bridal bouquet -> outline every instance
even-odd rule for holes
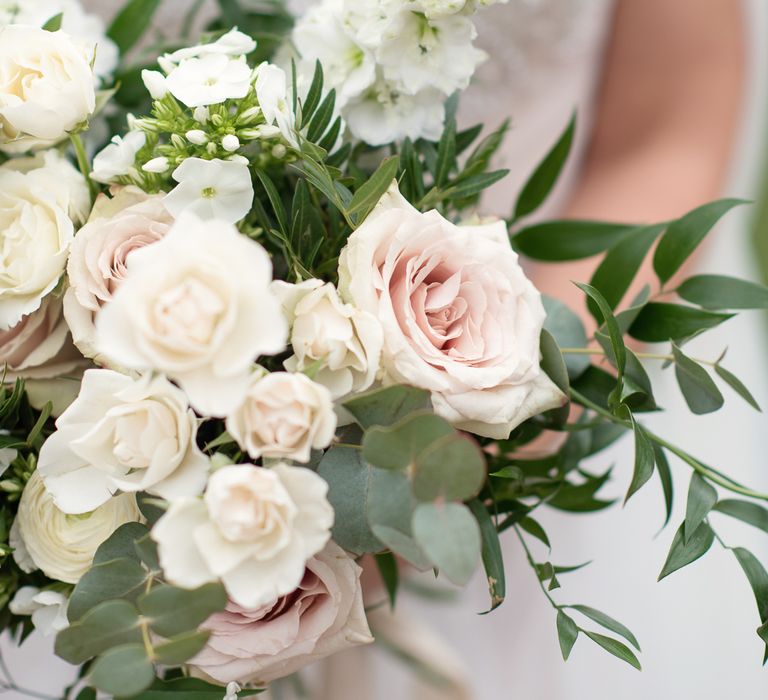
[[[628,483],[627,500],[657,474],[670,518],[672,478],[669,456],[690,474],[687,509],[660,573],[664,578],[704,555],[716,539],[716,518],[723,514],[766,530],[767,499],[644,427],[641,414],[659,410],[644,362],[668,365],[694,414],[720,409],[724,385],[758,408],[746,386],[721,363],[689,357],[685,342],[730,319],[734,310],[768,307],[768,289],[727,276],[679,274],[686,260],[737,200],[716,201],[673,221],[641,226],[581,221],[527,222],[548,195],[569,153],[573,120],[516,197],[505,219],[483,216],[481,193],[507,174],[491,166],[508,124],[457,129],[458,96],[485,55],[475,47],[473,16],[492,0],[323,0],[295,21],[277,1],[247,9],[225,0],[198,45],[175,37],[140,48],[158,0],[130,0],[104,36],[74,0],[0,3],[0,325],[0,355],[4,368],[0,407],[2,624],[23,639],[34,628],[55,636],[56,654],[82,669],[67,697],[192,698],[248,697],[320,658],[374,640],[365,613],[374,605],[396,605],[399,580],[424,569],[461,586],[482,566],[488,581],[490,610],[506,600],[500,534],[516,536],[553,609],[564,658],[580,636],[638,668],[638,642],[626,626],[591,606],[559,602],[559,580],[573,569],[549,561],[538,509],[596,512],[612,504],[599,494],[612,472],[595,473],[583,465],[629,432],[635,443],[635,460],[614,469]],[[589,283],[578,283],[593,321],[586,325],[562,300],[541,298],[517,255],[554,263],[605,254]],[[732,547],[759,604],[760,637],[768,643],[768,573],[748,550]],[[649,255],[658,281],[633,296],[632,281]],[[361,567],[378,569],[379,586],[362,593]]]

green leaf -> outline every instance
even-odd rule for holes
[[[455,166],[456,160],[456,122],[454,118],[450,118],[446,120],[445,127],[438,146],[437,160],[435,174],[435,187],[442,188],[448,180],[450,173]]]
[[[394,424],[414,412],[429,410],[432,406],[430,392],[403,385],[394,385],[385,388],[372,390],[344,402],[343,407],[349,411],[361,427],[368,428],[376,425],[387,426]]]
[[[768,573],[763,566],[751,552],[741,547],[734,547],[732,550],[748,579],[753,591],[758,608],[761,622],[765,623],[768,619]]]
[[[686,513],[683,531],[684,533],[684,541],[687,542],[690,537],[704,520],[717,502],[717,491],[697,473],[695,471],[691,477],[687,499]]]
[[[47,31],[51,32],[55,32],[61,29],[63,17],[63,13],[58,13],[46,21],[42,28]]]
[[[664,225],[653,225],[636,229],[620,239],[609,249],[606,255],[590,280],[590,285],[600,291],[611,308],[615,309],[624,297],[648,252],[655,241],[664,229]],[[603,317],[596,303],[591,299],[587,301],[589,310],[593,317],[599,322]]]
[[[528,516],[519,520],[519,525],[523,530],[543,543],[547,547],[551,549],[551,543],[543,527],[535,520]]]
[[[432,568],[432,564],[417,542],[410,536],[395,528],[384,525],[374,524],[372,529],[377,538],[387,546],[391,551],[411,564],[418,570],[425,571]]]
[[[616,657],[624,661],[638,670],[642,670],[641,665],[635,654],[631,649],[621,642],[610,637],[594,632],[584,630],[585,634],[596,643],[604,649]]]
[[[713,508],[714,511],[725,514],[768,533],[768,509],[761,505],[752,502],[735,499],[725,499],[718,502]]]
[[[596,609],[588,606],[580,605],[572,605],[567,607],[569,608],[578,611],[596,623],[609,630],[623,637],[639,651],[641,651],[639,643],[633,633],[624,625],[615,619]]]
[[[467,504],[470,510],[477,520],[480,529],[481,539],[481,555],[486,575],[491,602],[490,613],[503,603],[506,595],[506,587],[503,557],[498,531],[487,509],[477,498]]]
[[[745,200],[731,199],[723,199],[702,206],[692,211],[679,219],[670,223],[655,252],[653,262],[655,271],[662,283],[667,282],[680,268],[687,259],[691,255],[722,216],[739,204],[744,204]]]
[[[564,166],[570,152],[576,127],[576,114],[574,113],[564,132],[542,161],[524,186],[516,202],[514,213],[514,218],[519,219],[530,214],[539,208],[547,198],[555,184]]]
[[[83,688],[77,696],[76,700],[97,700],[96,690],[92,688]]]
[[[672,513],[674,490],[670,466],[663,448],[654,442],[653,444],[656,468],[661,482],[665,506],[665,518],[662,529],[668,524]]]
[[[106,562],[95,566],[85,573],[76,586],[70,598],[68,608],[68,617],[71,622],[78,620],[89,610],[100,603],[120,598],[128,598],[138,595],[147,578],[147,573],[139,563],[133,559],[122,558]]]
[[[655,462],[655,457],[652,444],[641,425],[637,423],[630,413],[630,417],[633,428],[635,443],[635,456],[633,476],[624,501],[625,504],[639,489],[646,484],[653,474]]]
[[[761,409],[755,398],[741,380],[732,373],[716,363],[715,368],[715,373],[749,404],[756,410],[761,412]]]
[[[355,193],[348,207],[348,214],[355,217],[358,222],[363,222],[392,184],[397,174],[399,167],[399,156],[395,155],[385,159],[371,176]]]
[[[666,561],[658,579],[660,580],[697,560],[709,550],[714,540],[714,533],[707,522],[702,522],[693,534],[686,540],[684,536],[684,523],[680,526],[675,535]]]
[[[134,544],[149,534],[148,528],[143,524],[136,522],[130,522],[121,526],[104,542],[98,548],[94,556],[93,565],[99,565],[117,559],[132,559],[137,562],[140,560]]]
[[[543,328],[552,335],[560,348],[587,348],[587,338],[584,325],[580,318],[565,304],[551,297],[543,296],[542,300],[547,314]],[[581,375],[590,365],[589,356],[577,354],[567,354],[563,356],[570,379],[574,379]]]
[[[326,96],[321,103],[308,126],[307,133],[307,140],[315,144],[326,132],[332,121],[335,108],[336,94],[336,90],[332,89]]]
[[[202,631],[192,630],[167,641],[154,646],[155,657],[155,661],[162,664],[172,666],[182,664],[191,659],[204,648],[207,641],[210,635],[210,631]]]
[[[154,15],[160,4],[160,0],[130,0],[122,9],[115,18],[107,31],[107,36],[116,43],[121,54],[127,53],[141,38],[150,25]]]
[[[465,181],[469,178],[484,172],[487,169],[491,159],[498,150],[502,144],[510,125],[510,121],[507,119],[501,124],[499,128],[490,134],[481,141],[472,152],[467,159],[458,180]]]
[[[724,402],[723,396],[706,370],[701,366],[683,354],[679,348],[673,344],[673,355],[675,359],[675,373],[678,383],[689,408],[693,413],[699,415],[713,412],[719,410]]]
[[[563,659],[567,661],[579,634],[579,629],[574,621],[565,613],[561,610],[558,610],[556,622],[557,626],[558,638]]]
[[[626,365],[626,349],[624,343],[622,334],[611,308],[600,292],[590,285],[576,282],[576,286],[578,287],[594,301],[599,309],[608,331],[619,375],[623,375]]]
[[[733,314],[726,314],[709,312],[692,307],[666,303],[648,303],[643,307],[630,327],[629,332],[632,337],[645,342],[665,342],[671,340],[678,341],[695,335],[700,332],[717,326],[733,317]]]
[[[141,692],[150,687],[155,678],[154,666],[147,656],[144,646],[140,644],[130,644],[109,650],[97,659],[91,669],[88,677],[91,685],[104,692],[113,695],[131,696]]]
[[[593,221],[561,220],[537,224],[523,229],[511,238],[513,247],[519,252],[532,259],[553,262],[567,261],[588,258],[603,252],[637,227],[630,225]]]
[[[419,501],[433,501],[439,499],[450,501],[456,500],[463,501],[474,497],[479,493],[486,479],[486,462],[482,451],[473,439],[465,435],[454,433],[440,438],[420,452],[415,462],[412,480],[413,493]]]
[[[399,584],[399,573],[397,561],[393,554],[389,552],[383,552],[375,555],[375,560],[383,583],[387,591],[390,603],[390,607],[394,609],[396,602],[397,593]]]
[[[566,396],[568,395],[570,384],[568,372],[564,358],[555,339],[549,331],[542,329],[540,338],[541,368],[545,373]]]
[[[193,590],[180,589],[169,585],[157,586],[137,600],[139,611],[148,619],[151,629],[161,636],[170,638],[197,628],[213,614],[224,609],[228,599],[223,586],[219,583],[210,583]]]
[[[56,638],[55,649],[56,655],[73,664],[80,664],[112,647],[133,643],[140,643],[142,639],[138,612],[131,604],[124,600],[113,600],[101,604],[88,611],[81,619],[60,632]]]
[[[481,551],[481,538],[478,524],[467,507],[461,504],[449,503],[439,504],[422,503],[415,509],[412,526],[414,537],[431,561],[450,580],[459,586],[468,583],[477,565]]]
[[[444,191],[442,193],[442,199],[446,201],[462,200],[471,198],[488,188],[508,175],[509,169],[501,169],[490,172],[481,173],[454,183]]]
[[[283,202],[274,184],[267,174],[259,168],[255,168],[254,171],[265,190],[277,220],[278,227],[283,236],[287,239],[289,231],[288,219]]]
[[[684,281],[676,290],[678,295],[685,300],[711,310],[744,309],[768,309],[768,287],[756,283],[727,276],[704,274],[692,277]]]
[[[159,561],[157,543],[150,537],[152,536],[148,533],[134,542],[134,548],[141,561],[146,565],[148,569],[154,573],[161,573],[161,567]]]
[[[302,105],[301,114],[303,123],[311,119],[321,99],[324,81],[322,65],[318,59],[315,63],[313,78],[305,99]]]

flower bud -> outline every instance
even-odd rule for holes
[[[201,124],[206,124],[210,117],[210,112],[208,106],[199,106],[194,109],[193,116],[196,121]]]
[[[167,157],[158,157],[146,162],[142,168],[146,172],[160,174],[167,172],[171,166]]]
[[[285,158],[287,151],[286,147],[282,144],[278,144],[273,147],[272,151],[272,155],[274,158],[279,160]]]
[[[166,79],[159,71],[147,70],[142,70],[141,76],[145,86],[154,100],[160,100],[167,94]]]
[[[222,146],[226,151],[230,152],[234,152],[238,150],[240,146],[240,142],[237,136],[231,134],[226,136],[222,140]]]
[[[208,140],[207,136],[204,131],[198,129],[194,129],[186,132],[185,136],[189,142],[195,145],[205,145]]]
[[[170,138],[171,142],[172,142],[173,146],[180,150],[186,148],[186,144],[183,139],[179,134],[172,134]]]

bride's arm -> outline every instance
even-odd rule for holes
[[[596,120],[583,172],[567,211],[567,217],[640,222],[660,221],[677,216],[719,195],[729,164],[733,143],[740,119],[744,84],[746,39],[740,0],[619,0],[611,39],[606,53],[603,79],[597,103]],[[550,274],[537,281],[547,293],[557,296],[570,295],[570,279],[588,279],[596,263],[589,261],[558,269],[557,280]]]

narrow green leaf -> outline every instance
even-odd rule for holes
[[[558,638],[563,659],[567,661],[579,634],[579,629],[574,621],[565,613],[561,610],[558,610],[556,623],[557,625]]]
[[[439,188],[443,187],[448,180],[450,173],[455,166],[456,158],[456,123],[455,119],[451,118],[446,120],[445,127],[438,146],[438,150],[435,177],[435,186]]]
[[[641,425],[637,423],[632,415],[630,414],[634,434],[635,444],[635,456],[633,476],[624,501],[625,504],[652,477],[655,463],[655,456],[652,444]]]
[[[551,262],[567,261],[588,258],[603,252],[637,227],[630,225],[593,221],[571,220],[561,220],[537,224],[524,228],[511,238],[513,247],[519,252],[532,259]]]
[[[724,199],[701,206],[677,220],[670,223],[655,252],[653,262],[655,271],[663,284],[675,274],[703,240],[720,218],[737,205],[747,203],[743,200],[735,199]]]
[[[674,492],[673,483],[670,466],[663,448],[655,443],[653,445],[656,468],[661,482],[664,499],[665,509],[665,518],[662,529],[668,524],[672,514]]]
[[[576,115],[575,112],[561,136],[542,161],[524,186],[516,202],[514,213],[514,218],[519,219],[532,213],[542,205],[552,190],[564,166],[570,152],[576,127]]]
[[[759,504],[747,501],[743,501],[738,499],[725,499],[718,502],[713,508],[714,511],[725,514],[761,530],[768,533],[768,509]]]
[[[457,183],[452,185],[442,193],[442,198],[447,201],[461,200],[471,198],[488,188],[508,175],[509,169],[501,169],[490,172],[481,173],[468,178],[464,179]]]
[[[131,644],[111,649],[99,657],[91,668],[88,679],[91,685],[108,694],[128,696],[135,695],[147,689],[155,679],[154,666],[147,656],[144,646],[140,644]]]
[[[192,630],[167,641],[157,644],[154,648],[156,662],[166,665],[173,666],[182,664],[191,659],[204,648],[207,641],[210,635],[210,631],[204,631]]]
[[[348,214],[356,217],[358,222],[362,222],[376,205],[391,185],[397,173],[399,166],[399,156],[394,155],[387,158],[382,162],[374,173],[355,193],[348,207]]]
[[[687,499],[686,513],[683,531],[684,533],[684,541],[687,543],[691,535],[695,532],[717,502],[717,491],[697,473],[695,471],[691,477]]]
[[[680,526],[675,535],[666,561],[658,579],[660,580],[697,560],[709,550],[714,540],[714,533],[707,522],[703,522],[691,536],[685,542],[684,533],[684,523]]]
[[[254,171],[260,181],[266,192],[276,217],[279,229],[283,236],[287,239],[289,232],[288,219],[283,202],[274,184],[267,174],[259,168],[255,168]]]
[[[467,159],[460,175],[457,179],[463,181],[470,177],[483,173],[487,168],[493,155],[496,153],[502,144],[510,125],[510,121],[507,119],[501,124],[499,128],[483,139],[475,148]]]
[[[725,402],[721,393],[707,371],[701,366],[683,354],[679,348],[673,344],[673,355],[675,359],[675,376],[689,408],[693,413],[699,415],[713,412],[719,410]]]
[[[390,603],[390,607],[394,609],[396,602],[397,594],[399,583],[399,573],[397,561],[394,555],[390,552],[383,552],[375,555],[375,560],[383,583],[387,591]]]
[[[641,651],[639,643],[633,633],[624,625],[618,621],[602,612],[594,608],[582,605],[572,605],[567,607],[576,610],[604,628],[621,636],[636,648],[638,652]]]
[[[55,32],[61,29],[63,17],[63,13],[58,13],[46,21],[42,28],[47,31],[51,32]]]
[[[620,376],[623,375],[626,365],[626,350],[621,331],[610,306],[599,291],[587,284],[577,282],[576,285],[595,302],[600,311],[603,320],[607,328],[616,361],[616,365]]]
[[[678,295],[685,300],[711,310],[746,309],[768,309],[768,287],[756,283],[727,276],[704,274],[692,277],[684,281],[676,290]]]
[[[457,133],[456,140],[456,152],[458,156],[462,153],[473,143],[483,130],[483,124],[478,124]]]
[[[307,138],[310,142],[315,143],[325,134],[333,119],[336,97],[336,90],[332,89],[326,96],[321,103],[308,126],[307,133]]]
[[[632,337],[645,342],[665,342],[671,340],[678,341],[695,335],[700,332],[717,326],[733,317],[733,314],[716,313],[702,310],[692,307],[666,303],[648,303],[643,307],[630,327],[629,332]]]
[[[754,397],[741,380],[728,370],[716,363],[715,368],[716,374],[724,381],[740,396],[757,411],[761,412],[760,406]]]
[[[480,530],[482,544],[481,549],[482,559],[486,575],[491,602],[491,606],[488,612],[493,611],[503,603],[506,595],[505,571],[501,546],[497,529],[486,507],[479,500],[475,499],[466,504],[477,520]]]
[[[768,573],[756,557],[749,551],[740,547],[735,547],[732,550],[743,570],[752,588],[757,605],[761,622],[765,623],[768,619]]]
[[[107,31],[107,36],[115,42],[123,55],[129,51],[141,38],[150,25],[154,15],[160,4],[160,0],[130,0],[117,15]]]
[[[303,123],[307,123],[313,116],[318,105],[319,105],[322,94],[324,79],[322,65],[318,59],[315,64],[315,68],[312,81],[309,89],[307,93],[306,98],[302,104],[301,114]]]
[[[519,526],[526,532],[540,541],[546,546],[551,549],[551,543],[543,527],[534,519],[528,516],[523,518],[519,521]]]
[[[642,670],[641,665],[635,654],[631,649],[621,642],[610,637],[597,633],[584,630],[585,634],[596,643],[604,649],[616,657],[624,661],[638,670]]]

